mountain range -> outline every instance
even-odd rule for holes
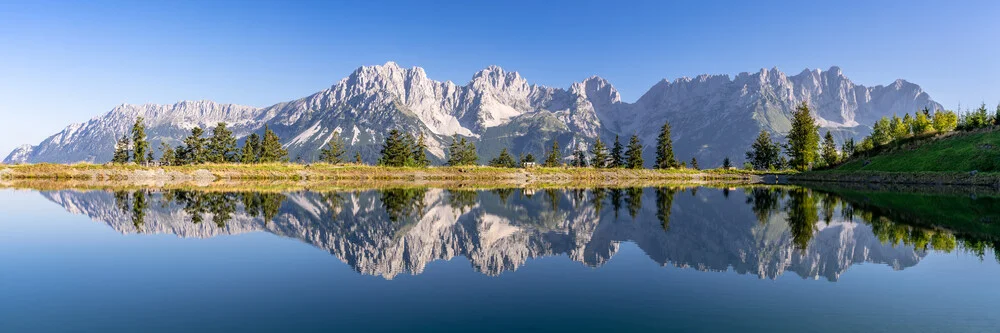
[[[405,68],[391,62],[382,65],[361,67],[329,88],[300,99],[262,108],[205,101],[185,101],[170,105],[121,105],[84,123],[73,124],[36,145],[23,145],[9,154],[3,163],[76,162],[102,163],[111,159],[116,139],[124,134],[139,115],[144,118],[153,148],[161,142],[176,146],[194,126],[210,127],[226,121],[240,139],[269,125],[282,139],[293,160],[311,161],[317,157],[319,148],[338,130],[349,145],[349,151],[359,151],[367,163],[376,161],[384,137],[391,128],[426,135],[431,159],[439,162],[446,159],[445,149],[455,134],[476,142],[481,161],[488,160],[505,147],[515,154],[543,154],[557,139],[566,157],[575,149],[588,149],[598,137],[610,143],[619,135],[624,145],[630,136],[637,133],[645,147],[647,165],[651,164],[657,133],[666,120],[672,125],[675,155],[683,161],[695,157],[705,166],[716,166],[727,156],[738,162],[760,129],[768,130],[780,138],[789,131],[791,110],[804,101],[814,110],[814,117],[823,130],[834,132],[839,140],[849,137],[859,139],[871,131],[869,125],[882,116],[914,112],[925,107],[941,109],[918,85],[900,79],[888,85],[868,87],[851,82],[837,66],[825,71],[808,69],[790,77],[776,68],[735,75],[708,75],[658,82],[633,103],[623,102],[619,93],[609,81],[595,75],[564,89],[531,84],[519,74],[493,65],[476,73],[466,85],[431,80],[421,67]]]

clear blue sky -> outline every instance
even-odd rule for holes
[[[229,1],[0,1],[0,156],[20,143],[36,143],[70,123],[85,121],[121,103],[166,103],[198,99],[262,106],[302,97],[332,85],[359,66],[395,61],[404,66],[423,66],[431,78],[465,84],[474,72],[492,64],[518,71],[532,83],[562,87],[595,74],[608,79],[632,102],[659,80],[706,73],[729,74],[775,67],[793,75],[805,68],[827,68],[837,64],[854,82],[867,85],[887,84],[900,77],[919,84],[946,107],[1000,102],[1000,1],[828,1],[735,1],[710,3],[706,1],[432,1]]]

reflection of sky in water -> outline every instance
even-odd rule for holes
[[[884,328],[903,331],[980,331],[999,325],[1000,287],[995,283],[1000,269],[990,253],[983,261],[958,251],[949,254],[930,252],[915,265],[898,271],[882,264],[855,264],[835,282],[814,281],[789,272],[769,281],[750,274],[722,273],[662,267],[638,246],[643,240],[623,243],[615,254],[597,269],[560,255],[531,258],[516,270],[493,277],[475,271],[466,257],[430,261],[420,275],[400,274],[391,280],[357,273],[350,266],[308,244],[262,232],[198,239],[169,235],[123,235],[102,222],[71,214],[36,193],[4,191],[0,194],[0,293],[0,327],[5,331],[92,331],[113,330],[174,331],[184,329],[258,331],[340,329],[346,331],[407,330],[443,331],[536,330],[605,330],[671,328],[706,331],[727,330],[761,331],[780,330],[839,331]],[[678,194],[670,232],[682,232],[685,211],[699,207]],[[652,200],[643,209],[656,209]],[[718,223],[745,223],[736,219]],[[625,218],[626,227],[635,222]]]

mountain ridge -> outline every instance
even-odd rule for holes
[[[776,68],[730,75],[702,75],[659,81],[634,102],[624,102],[615,86],[596,74],[562,89],[532,84],[518,72],[491,65],[475,73],[465,85],[429,79],[422,67],[404,68],[392,61],[381,65],[363,66],[327,88],[302,98],[261,108],[208,101],[182,101],[171,105],[151,104],[123,104],[86,122],[71,125],[35,146],[20,146],[5,158],[4,163],[68,162],[106,162],[110,159],[115,139],[122,135],[137,115],[146,118],[152,144],[157,147],[161,141],[175,146],[193,126],[209,127],[222,120],[230,124],[239,138],[261,130],[266,124],[278,133],[293,159],[314,160],[319,148],[337,131],[369,164],[377,159],[378,146],[390,128],[425,134],[433,160],[446,160],[445,148],[454,134],[476,141],[483,161],[507,147],[515,154],[542,154],[554,138],[561,143],[566,157],[574,148],[586,149],[599,137],[607,141],[637,133],[651,155],[659,127],[668,120],[674,129],[676,153],[681,160],[694,157],[714,165],[726,157],[742,161],[742,152],[760,129],[767,129],[780,137],[788,130],[790,111],[802,101],[814,107],[818,124],[842,137],[857,137],[868,133],[865,125],[884,115],[916,111],[923,107],[941,108],[917,85],[900,79],[888,85],[865,86],[852,83],[836,65],[825,71],[808,69],[790,77]]]

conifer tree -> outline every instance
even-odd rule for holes
[[[591,165],[596,168],[604,168],[608,167],[609,162],[609,158],[608,154],[607,149],[601,139],[598,136],[591,151],[592,156]]]
[[[661,129],[660,133],[657,139],[656,158],[655,168],[662,169],[672,168],[676,167],[678,162],[676,160],[672,148],[671,130],[669,122],[665,122]]]
[[[164,142],[161,142],[160,148],[161,152],[161,156],[160,160],[162,165],[175,165],[176,161],[175,160],[175,150],[170,146]]]
[[[902,139],[908,136],[910,128],[901,118],[896,115],[892,117],[891,125],[892,141],[897,141]]]
[[[918,135],[926,133],[933,129],[931,122],[930,115],[930,109],[925,107],[921,112],[917,112],[911,124],[911,131],[914,135]]]
[[[426,155],[427,147],[424,134],[421,132],[417,139],[416,145],[413,147],[412,158],[416,167],[426,167],[430,165],[430,161]]]
[[[856,149],[855,142],[853,138],[847,138],[844,143],[842,149],[842,156],[844,159],[848,158],[854,154]]]
[[[838,160],[838,154],[837,149],[832,133],[828,131],[825,136],[821,151],[821,156],[824,162],[828,165],[835,165]]]
[[[625,163],[624,158],[624,146],[620,143],[618,134],[616,135],[611,154],[612,154],[611,159],[611,167],[616,168],[623,167]]]
[[[781,152],[781,147],[771,139],[770,134],[767,130],[761,130],[758,136],[751,146],[750,150],[746,152],[746,159],[754,169],[761,170],[766,170],[777,166]]]
[[[639,169],[643,168],[644,161],[642,155],[642,150],[643,148],[637,135],[633,134],[627,147],[625,154],[626,159],[625,162],[625,167],[632,169]]]
[[[236,149],[237,141],[232,131],[227,128],[227,124],[223,122],[219,122],[212,132],[212,136],[208,140],[206,149],[207,161],[214,163],[219,163],[232,162],[236,161]]]
[[[183,146],[179,151],[179,159],[180,164],[200,164],[206,162],[205,139],[201,136],[204,134],[204,130],[200,127],[193,127],[190,135],[184,139]]]
[[[691,167],[696,170],[700,170],[699,166],[698,165],[696,157],[692,157],[691,163]]]
[[[321,149],[319,157],[320,161],[331,164],[339,164],[344,163],[343,156],[346,152],[344,148],[345,145],[340,135],[340,131],[334,131],[332,136],[325,146]]]
[[[813,118],[807,105],[804,101],[793,113],[791,130],[788,135],[788,144],[786,148],[787,153],[791,158],[790,165],[797,170],[806,170],[810,168],[817,157],[817,152],[819,144],[819,139],[818,126]]]
[[[150,149],[145,132],[144,117],[137,117],[131,131],[132,139],[132,158],[136,163],[141,164],[145,162]]]
[[[265,163],[271,163],[287,161],[288,153],[282,146],[280,142],[280,138],[265,124],[265,132],[261,144],[260,162]]]
[[[732,164],[730,159],[728,156],[724,158],[722,166],[723,169],[728,169],[732,167]]]
[[[360,152],[361,151],[356,151],[355,158],[355,163],[361,165],[359,164],[363,164],[362,158]]]
[[[506,148],[503,148],[499,155],[493,159],[488,162],[489,166],[496,167],[510,168],[514,168],[518,165]]]
[[[476,147],[474,143],[468,142],[462,152],[462,165],[478,165],[478,161],[479,159]]]
[[[955,130],[958,124],[958,115],[953,111],[936,110],[933,116],[932,125],[935,131],[939,133],[946,133]]]
[[[532,163],[536,162],[536,160],[533,154],[529,153],[528,153],[521,158],[520,162],[522,166],[526,163]]]
[[[880,146],[888,144],[893,140],[892,127],[891,122],[888,117],[883,117],[875,122],[871,136],[873,144],[876,146]]]
[[[378,162],[378,165],[385,166],[397,167],[412,166],[412,149],[407,143],[408,140],[404,136],[401,131],[397,129],[393,129],[385,139],[383,145],[381,152],[381,157]]]
[[[559,146],[558,141],[554,139],[551,149],[546,158],[543,164],[547,167],[556,167],[561,165],[562,163],[561,161],[562,159]]]
[[[247,138],[241,150],[240,157],[240,162],[246,164],[258,163],[260,156],[260,136],[255,133],[251,133]]]
[[[129,159],[129,152],[130,140],[128,135],[124,135],[115,143],[115,149],[112,160],[113,163],[120,164],[128,163]]]
[[[588,164],[586,155],[583,150],[577,149],[573,151],[573,156],[571,165],[575,167],[587,167]]]
[[[464,138],[460,138],[456,133],[452,138],[452,141],[448,149],[448,154],[449,158],[446,164],[450,166],[454,166],[461,165],[463,155],[464,155],[463,151],[466,145]]]

